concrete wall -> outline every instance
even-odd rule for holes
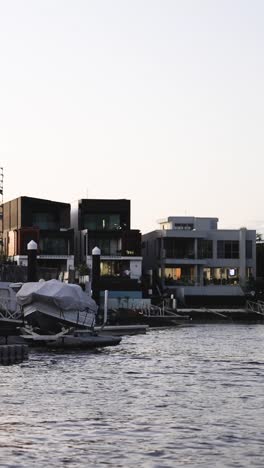
[[[142,275],[142,261],[140,260],[130,260],[130,275],[131,279],[140,279]]]

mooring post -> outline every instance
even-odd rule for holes
[[[35,282],[38,280],[37,275],[37,250],[38,246],[36,242],[32,240],[27,244],[28,258],[28,271],[27,269],[28,275],[28,279],[27,277],[28,282]]]
[[[105,290],[104,293],[104,314],[103,325],[106,325],[108,317],[108,290]]]
[[[94,247],[92,251],[92,296],[98,306],[99,308],[100,306],[100,261],[101,251],[98,247]]]

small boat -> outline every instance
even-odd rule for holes
[[[63,330],[63,331],[53,335],[41,335],[36,333],[31,329],[26,327],[23,331],[22,337],[26,343],[33,347],[56,349],[92,349],[110,346],[117,346],[121,341],[121,337],[111,336],[102,336],[92,330]]]
[[[16,299],[16,293],[20,288],[22,284],[20,283],[0,282],[0,336],[7,338],[8,336],[12,335],[14,336],[19,334],[19,329],[23,323],[22,318],[22,314],[21,309],[18,305]]]
[[[97,306],[94,300],[86,293],[82,289],[79,285],[63,283],[55,279],[47,281],[25,283],[17,293],[17,302],[21,307],[25,321],[40,331],[41,334],[48,332],[56,333],[61,331],[63,327],[92,328],[95,322],[95,316],[97,312]]]

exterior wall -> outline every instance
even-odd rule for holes
[[[92,267],[92,250],[95,246],[101,248],[101,261],[118,262],[124,262],[124,265],[129,263],[129,275],[131,279],[140,279],[142,272],[141,241],[141,234],[139,230],[134,229],[130,229],[130,200],[108,200],[82,199],[72,205],[72,210],[71,219],[72,227],[76,230],[75,235],[76,256],[79,263],[86,263],[90,270]],[[100,225],[99,228],[87,229],[85,222],[91,218],[105,214],[107,216],[112,214],[117,215],[120,219],[120,225],[115,228],[104,228]]]
[[[14,255],[14,260],[17,264],[19,266],[26,266],[27,268],[28,264],[28,256],[26,255],[16,255],[15,257]]]
[[[130,229],[130,200],[107,200],[83,199],[72,204],[71,225],[76,230],[75,235],[76,257],[79,264],[85,263],[90,271],[92,271],[92,251],[95,246],[99,247],[101,251],[101,267],[105,274],[101,276],[101,284],[103,284],[105,289],[125,291],[130,291],[130,296],[134,288],[138,292],[141,287],[142,264],[141,247],[141,234],[139,230],[134,230]],[[108,216],[110,220],[111,215],[120,221],[117,225],[107,221]]]
[[[27,197],[20,197],[3,204],[3,207],[4,231],[9,230],[15,230],[24,227],[33,227],[33,213],[38,212],[45,212],[54,214],[58,220],[59,228],[66,229],[70,228],[70,204],[35,198]]]
[[[177,226],[179,230],[183,231],[187,231],[192,225],[194,230],[217,230],[218,218],[200,218],[185,216],[180,216],[178,217],[169,217],[165,219],[159,221],[162,230],[175,230],[176,226]]]
[[[73,255],[65,256],[60,256],[56,255],[52,256],[46,255],[38,255],[37,258],[39,260],[44,260],[48,262],[49,260],[53,260],[63,262],[65,265],[65,269],[68,271],[74,268],[74,257]],[[26,255],[18,255],[14,256],[14,261],[16,261],[19,266],[28,266],[28,256]]]
[[[122,228],[126,230],[130,230],[130,200],[122,199],[110,200],[112,199],[81,199],[78,203],[78,230],[82,230],[85,229],[84,220],[84,214],[113,214],[117,213],[120,214],[120,223]]]
[[[122,252],[119,254],[125,256],[125,250],[129,252],[131,244],[137,247],[137,249],[134,253],[134,255],[141,255],[141,235],[138,230],[130,230],[130,200],[121,199],[119,200],[95,199],[82,199],[72,204],[71,217],[71,225],[75,232],[75,249],[77,262],[80,263],[84,262],[88,253],[88,246],[89,236],[108,239],[122,237]],[[120,226],[115,230],[100,229],[96,230],[87,229],[85,225],[85,216],[101,215],[99,214],[108,214],[106,215],[116,214],[120,215]]]
[[[140,279],[142,275],[142,258],[141,258],[137,260],[130,260],[130,275],[131,279]]]
[[[33,226],[33,213],[38,212],[46,212],[54,215],[57,219],[59,229],[66,229],[70,228],[70,204],[41,199],[26,197],[21,197],[21,227],[26,227]]]

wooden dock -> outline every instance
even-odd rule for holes
[[[102,327],[98,326],[94,327],[95,331],[101,335],[123,336],[126,335],[146,334],[147,330],[149,329],[149,325],[138,324],[134,324],[136,325],[106,325]]]
[[[264,302],[262,305],[258,303],[250,302],[248,301],[245,308],[206,308],[187,308],[177,309],[177,314],[185,314],[189,316],[191,321],[216,321],[221,322],[225,321],[232,322],[264,322]]]

